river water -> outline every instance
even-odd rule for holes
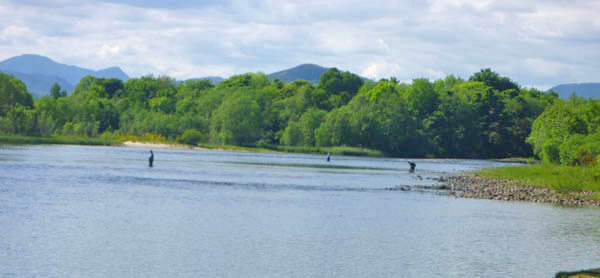
[[[572,208],[553,205],[453,198],[433,192],[383,190],[389,187],[434,184],[432,178],[475,169],[503,165],[495,162],[471,160],[416,160],[417,171],[409,175],[407,159],[335,157],[328,164],[323,156],[317,155],[164,149],[154,149],[155,159],[153,169],[147,166],[148,149],[120,147],[59,146],[0,146],[0,277],[536,277],[551,277],[558,271],[600,267],[600,210],[595,208]]]

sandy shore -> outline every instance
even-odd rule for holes
[[[139,142],[127,141],[122,143],[123,146],[132,147],[136,147],[154,149],[165,148],[186,149],[200,149],[202,148],[187,146],[189,145],[177,144],[171,144],[155,143]]]
[[[216,148],[212,149],[197,147],[193,147],[189,145],[179,144],[171,144],[157,143],[139,142],[127,141],[122,143],[123,146],[132,147],[146,148],[151,149],[170,148],[173,149],[184,149],[203,150],[222,151],[226,149],[222,149]]]

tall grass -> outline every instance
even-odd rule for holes
[[[0,143],[9,144],[61,144],[84,145],[115,145],[120,144],[120,142],[111,138],[92,138],[86,137],[64,136],[38,137],[33,136],[11,135],[0,135]]]
[[[534,165],[514,166],[491,168],[487,168],[474,172],[481,176],[493,178],[505,178],[515,180],[521,184],[527,186],[535,186],[548,187],[553,189],[559,193],[567,193],[576,192],[584,190],[600,192],[600,168],[594,167],[564,166],[545,164],[538,164]]]

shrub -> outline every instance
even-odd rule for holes
[[[578,156],[582,154],[583,151],[582,146],[585,142],[585,136],[580,134],[575,134],[568,137],[559,147],[560,163],[564,165],[574,165],[579,163]]]
[[[181,136],[179,139],[179,142],[190,145],[196,145],[200,142],[202,141],[202,134],[198,131],[194,129],[187,129]]]
[[[299,123],[295,122],[290,122],[286,128],[281,138],[280,139],[281,144],[291,146],[298,146],[302,145],[303,141],[303,136],[301,126]]]
[[[549,139],[543,144],[542,149],[541,155],[542,160],[546,162],[558,164],[560,161],[560,148],[561,142],[557,139]]]

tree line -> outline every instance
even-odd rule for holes
[[[578,97],[574,94],[567,100],[557,100],[553,104],[548,106],[540,116],[533,122],[531,134],[527,139],[528,143],[533,146],[533,150],[536,156],[547,162],[555,164],[593,166],[598,164],[598,154],[600,154],[600,100],[594,99],[587,99]]]
[[[560,101],[555,93],[545,93],[533,88],[525,88],[489,69],[484,69],[474,74],[466,80],[452,75],[433,81],[423,78],[416,79],[410,84],[402,83],[393,78],[376,81],[365,80],[354,74],[333,68],[322,75],[318,84],[300,80],[288,83],[277,80],[271,81],[263,73],[251,73],[236,75],[215,85],[208,80],[191,80],[178,82],[170,77],[149,75],[124,81],[118,79],[87,76],[81,79],[70,96],[57,85],[53,86],[49,95],[34,100],[22,82],[14,77],[0,73],[0,133],[39,136],[65,135],[69,136],[106,137],[150,134],[189,144],[207,143],[252,146],[260,145],[315,146],[344,146],[361,147],[379,150],[389,156],[410,157],[496,158],[509,157],[526,157],[537,154],[546,158],[549,136],[537,135],[548,127],[538,117],[547,118],[553,109],[566,113],[562,106],[578,106]],[[594,121],[593,113],[600,110],[589,107],[589,117],[580,121]],[[580,128],[575,122],[563,120],[565,125],[576,124],[575,131]],[[572,100],[594,107],[585,100]],[[587,124],[588,132],[596,131]],[[566,136],[563,140],[578,140]]]

